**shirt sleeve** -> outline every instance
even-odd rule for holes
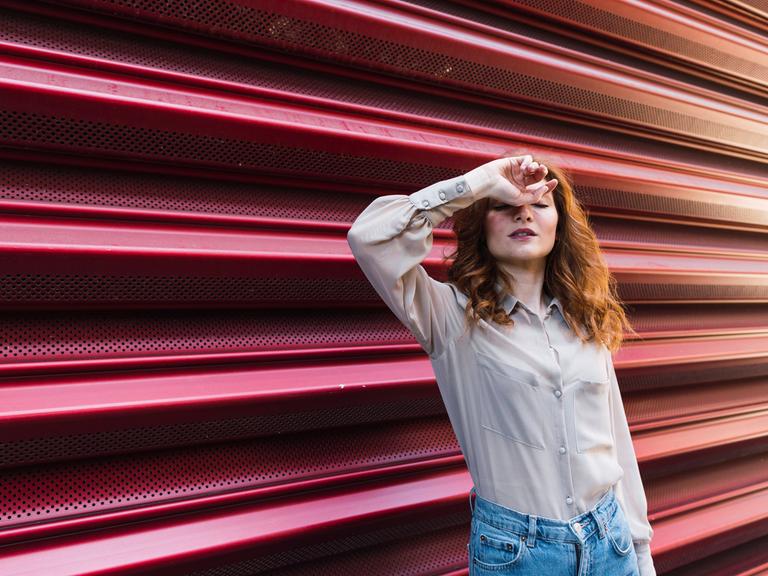
[[[623,476],[615,486],[617,499],[622,508],[630,526],[634,547],[638,560],[640,576],[657,576],[651,554],[650,543],[654,531],[647,517],[647,501],[631,436],[611,354],[609,351],[606,355],[611,384],[610,392],[612,425],[618,460],[624,472]]]
[[[458,327],[459,310],[452,288],[447,284],[431,278],[421,264],[431,250],[433,242],[433,228],[456,211],[470,205],[480,197],[478,191],[486,188],[487,178],[475,176],[474,171],[465,175],[438,182],[409,195],[397,194],[377,197],[356,219],[347,233],[347,241],[358,264],[375,290],[400,321],[409,329],[423,349],[431,356],[440,355]]]

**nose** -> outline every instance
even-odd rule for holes
[[[532,214],[532,210],[528,204],[524,204],[516,208],[518,208],[515,213],[515,221],[523,217],[529,219]]]

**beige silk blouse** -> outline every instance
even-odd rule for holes
[[[469,329],[463,317],[468,298],[451,283],[432,279],[421,264],[432,248],[433,228],[453,213],[490,194],[488,177],[476,171],[436,183],[409,195],[396,194],[377,197],[356,219],[346,235],[353,255],[374,289],[429,355],[444,404],[479,496],[520,512],[564,520],[588,511],[612,485],[630,526],[641,576],[656,576],[649,544],[654,532],[647,518],[647,503],[610,351],[602,344],[581,342],[564,320],[561,301],[552,298],[543,318],[509,293],[502,304],[516,322],[512,328],[481,320],[479,327]]]

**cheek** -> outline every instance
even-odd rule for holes
[[[500,219],[494,217],[493,213],[489,213],[485,219],[485,231],[487,237],[492,237],[496,235],[501,227],[502,223],[501,223]]]
[[[550,235],[554,236],[556,233],[558,221],[558,215],[554,214],[551,218],[547,219],[545,226],[546,226],[546,229]]]
[[[486,220],[485,225],[486,245],[496,251],[501,246],[503,246],[509,226],[509,222],[504,222],[503,218],[490,216]]]

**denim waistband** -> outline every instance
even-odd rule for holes
[[[555,541],[579,543],[584,541],[597,531],[602,539],[607,531],[607,525],[615,513],[618,503],[612,486],[591,509],[568,520],[562,520],[531,514],[526,514],[490,501],[478,496],[474,486],[470,492],[470,506],[473,511],[473,516],[482,522],[514,533],[527,535],[527,546],[534,546],[537,538]],[[474,508],[472,504],[473,494],[475,498]]]

